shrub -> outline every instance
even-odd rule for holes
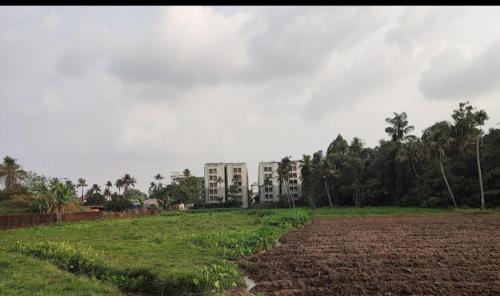
[[[213,292],[222,290],[228,288],[237,287],[241,280],[238,268],[235,264],[230,263],[225,260],[220,261],[222,262],[202,266],[198,271],[198,275],[193,279],[193,283],[202,291],[211,290]]]
[[[266,215],[259,218],[259,223],[265,225],[269,225],[283,227],[287,228],[292,227],[296,227],[301,226],[309,222],[309,216],[308,212],[302,209],[296,209],[292,210],[277,211],[270,215]]]
[[[134,208],[133,202],[122,197],[115,197],[117,198],[112,198],[112,200],[106,203],[105,206],[105,210],[110,211],[123,211]]]
[[[38,258],[48,260],[60,268],[75,273],[90,276],[94,276],[99,279],[107,279],[110,273],[110,268],[106,265],[102,255],[87,247],[76,247],[66,242],[45,242],[27,243],[17,242],[12,249],[26,255],[30,255]]]
[[[273,231],[268,227],[263,227],[252,231],[226,231],[195,235],[190,239],[197,245],[207,248],[217,248],[221,249],[223,258],[234,259],[244,255],[248,255],[260,250],[273,247],[277,240],[277,233]]]

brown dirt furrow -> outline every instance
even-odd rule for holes
[[[465,216],[431,217],[376,217],[325,219],[317,219],[302,229],[289,232],[281,240],[281,245],[267,252],[256,254],[242,261],[242,265],[249,277],[257,283],[251,292],[262,292],[266,295],[475,295],[500,295],[500,219],[493,215],[469,215]]]

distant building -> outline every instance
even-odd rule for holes
[[[204,171],[205,179],[205,197],[207,203],[222,203],[230,201],[228,196],[233,185],[238,189],[238,193],[236,193],[238,197],[242,202],[242,207],[247,208],[248,206],[248,173],[246,163],[221,163],[206,163]]]
[[[182,173],[184,172],[171,172],[170,174],[171,184],[181,184],[179,183],[186,179],[186,176]],[[205,182],[205,178],[203,177],[195,177],[199,180],[201,188],[202,195],[204,195]],[[199,196],[200,199],[204,197],[205,196]]]
[[[278,202],[280,194],[283,194],[282,190],[286,190],[290,197],[294,198],[295,200],[302,197],[301,165],[301,160],[292,161],[291,162],[291,170],[289,176],[289,183],[285,186],[280,186],[278,171],[279,162],[272,161],[270,162],[260,162],[258,169],[259,202],[263,203],[266,202]]]

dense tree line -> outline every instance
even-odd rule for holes
[[[380,140],[376,148],[365,147],[362,140],[355,136],[349,143],[342,135],[338,135],[327,148],[325,153],[321,150],[309,155],[303,155],[302,176],[304,202],[311,206],[369,206],[392,205],[439,207],[494,207],[500,205],[500,129],[491,128],[485,135],[481,128],[489,117],[484,110],[478,110],[467,102],[460,103],[458,109],[452,111],[451,121],[440,121],[425,129],[420,136],[412,134],[414,127],[409,124],[406,112],[394,113],[392,117],[385,119],[388,125],[385,130],[390,140]]]

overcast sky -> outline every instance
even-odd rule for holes
[[[0,7],[0,156],[9,155],[18,159],[25,169],[52,177],[85,178],[88,183],[103,183],[129,173],[139,179],[138,187],[145,191],[156,172],[165,175],[188,168],[196,175],[202,175],[205,162],[247,162],[251,182],[256,181],[258,161],[277,160],[288,154],[296,158],[325,148],[340,133],[348,139],[358,135],[371,147],[384,137],[385,118],[396,112],[406,111],[417,135],[435,121],[448,119],[460,101],[468,100],[491,115],[486,128],[495,126],[500,120],[500,7],[199,7]]]

